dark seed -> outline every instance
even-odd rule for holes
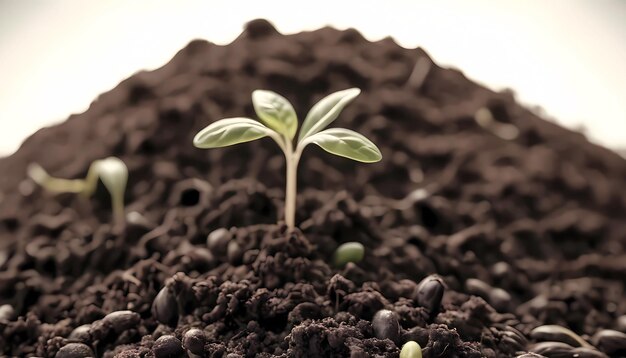
[[[530,337],[538,341],[549,341],[560,342],[565,343],[573,347],[588,346],[589,344],[585,341],[578,335],[574,332],[568,329],[561,326],[555,325],[545,325],[534,328],[530,333]]]
[[[489,302],[497,311],[501,312],[505,312],[509,310],[511,302],[511,298],[510,294],[506,291],[500,288],[493,288],[489,294],[489,299],[488,297]]]
[[[78,358],[95,357],[95,355],[90,347],[82,343],[69,343],[63,347],[56,353],[55,358]]]
[[[73,330],[68,337],[68,339],[73,340],[81,341],[83,342],[87,342],[91,341],[91,336],[89,332],[91,327],[91,325],[90,324],[86,324],[78,327]]]
[[[178,306],[175,294],[170,287],[166,286],[161,289],[161,290],[157,295],[154,300],[152,306],[152,314],[160,323],[172,326],[176,325],[178,321]]]
[[[226,254],[228,244],[231,239],[231,234],[227,229],[223,228],[219,228],[210,233],[207,238],[207,246],[211,252],[215,255],[219,255],[221,256]]]
[[[444,284],[442,279],[435,275],[431,275],[423,279],[416,288],[414,298],[418,305],[427,309],[433,318],[439,311],[445,288]]]
[[[564,343],[560,342],[543,342],[532,345],[530,348],[530,351],[548,357],[558,357],[558,354],[560,354],[564,357],[571,353],[574,347]]]
[[[107,315],[103,318],[103,322],[105,322],[111,326],[115,332],[120,333],[129,329],[131,329],[138,325],[140,321],[140,317],[137,313],[127,310],[113,312]]]
[[[470,294],[482,297],[488,299],[490,293],[492,289],[490,285],[478,279],[471,278],[466,280],[465,284],[467,292]]]
[[[206,342],[206,337],[203,331],[196,328],[192,328],[186,332],[183,338],[183,345],[185,349],[192,353],[196,355],[202,356],[204,353],[204,346]]]
[[[171,335],[165,335],[158,338],[155,342],[152,348],[155,358],[176,358],[181,357],[184,353],[182,345],[179,339]]]
[[[609,355],[616,356],[622,356],[626,355],[626,334],[618,331],[612,330],[601,330],[592,337],[592,341],[597,348],[603,352]]]
[[[520,355],[519,355],[514,358],[542,358],[546,357],[535,353],[525,353]]]
[[[575,348],[567,344],[559,342],[541,342],[530,347],[530,351],[549,358],[568,358],[572,357],[581,358],[607,358],[606,354],[590,348],[580,347]]]
[[[374,332],[375,337],[381,339],[389,339],[396,342],[400,334],[400,326],[397,318],[395,313],[389,310],[384,309],[378,311],[374,316],[372,321],[372,325]]]

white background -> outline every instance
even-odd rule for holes
[[[531,106],[540,106],[560,123],[573,128],[583,125],[592,140],[616,149],[626,148],[626,1],[617,0],[437,1],[343,1],[339,0],[289,1],[254,0],[250,1],[172,1],[0,0],[0,156],[12,153],[26,137],[41,127],[64,120],[70,114],[84,111],[92,100],[138,70],[159,68],[192,39],[199,38],[226,45],[240,33],[245,22],[258,17],[268,18],[281,32],[290,33],[315,29],[329,24],[341,29],[356,27],[371,41],[390,35],[405,47],[422,46],[439,64],[459,68],[469,77],[494,89],[511,88],[517,93],[519,100]]]

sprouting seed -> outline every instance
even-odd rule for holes
[[[288,100],[275,92],[264,90],[255,90],[252,94],[252,102],[260,121],[241,117],[218,120],[197,133],[193,140],[194,145],[199,148],[218,148],[269,137],[275,141],[284,153],[286,160],[286,179],[285,222],[290,229],[295,228],[296,181],[298,164],[303,150],[309,144],[314,143],[329,153],[366,163],[379,162],[383,157],[375,144],[359,133],[343,128],[324,129],[336,119],[345,106],[359,95],[360,89],[352,88],[334,93],[324,98],[312,107],[302,124],[296,144],[294,140],[298,127],[298,121],[294,108]]]
[[[364,256],[364,247],[361,243],[355,242],[349,242],[341,245],[336,249],[334,256],[334,261],[336,266],[342,266],[350,262],[356,263],[361,261]]]
[[[123,161],[115,157],[109,157],[104,159],[94,161],[89,167],[87,175],[85,179],[65,179],[52,177],[39,165],[35,163],[31,164],[28,168],[28,174],[31,179],[50,192],[61,193],[76,193],[81,194],[87,197],[92,196],[96,189],[98,180],[100,178],[111,197],[112,208],[114,220],[121,223],[124,223],[124,196],[128,178],[128,170]]]
[[[422,358],[422,351],[420,346],[417,342],[413,341],[409,341],[403,345],[400,354],[400,358]]]

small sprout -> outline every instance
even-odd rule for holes
[[[110,193],[114,220],[120,222],[124,222],[124,195],[128,178],[128,170],[123,161],[115,157],[109,157],[104,159],[94,161],[89,168],[85,179],[65,179],[52,177],[39,165],[35,163],[31,164],[28,168],[28,176],[35,182],[49,191],[57,193],[78,193],[88,197],[92,195],[96,190],[98,179],[102,181],[106,189]]]
[[[355,242],[349,242],[341,245],[336,249],[334,256],[334,261],[336,266],[342,266],[350,262],[356,263],[361,261],[364,256],[364,247],[361,243]]]
[[[214,148],[223,147],[267,137],[272,138],[284,153],[286,160],[286,178],[285,221],[290,230],[295,227],[296,182],[298,165],[302,152],[307,145],[314,143],[329,153],[366,163],[381,161],[382,155],[376,145],[362,135],[351,130],[340,128],[324,129],[336,119],[345,106],[360,94],[359,88],[352,88],[331,94],[313,106],[303,122],[296,143],[293,141],[298,128],[298,120],[294,108],[286,98],[272,91],[255,90],[252,95],[254,109],[261,121],[240,117],[223,119],[211,124],[195,135],[193,142],[197,148]]]
[[[422,351],[420,346],[417,342],[413,341],[408,341],[408,342],[404,344],[401,350],[400,354],[400,358],[422,358]]]

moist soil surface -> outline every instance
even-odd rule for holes
[[[49,357],[195,357],[397,357],[403,344],[412,339],[421,345],[424,357],[538,357],[530,351],[549,357],[625,357],[626,305],[626,160],[587,141],[583,135],[559,127],[516,103],[511,91],[496,93],[469,80],[458,70],[441,68],[421,49],[404,49],[389,38],[370,43],[356,31],[329,28],[283,36],[264,20],[255,20],[228,46],[194,40],[161,69],[138,73],[96,99],[87,111],[32,135],[15,154],[0,161],[0,356]],[[250,93],[258,88],[276,91],[291,100],[301,120],[312,105],[324,95],[353,86],[363,91],[333,125],[362,132],[382,149],[383,161],[367,165],[332,156],[312,145],[306,149],[298,172],[297,230],[290,233],[282,222],[286,163],[278,147],[269,138],[213,151],[193,148],[192,136],[211,122],[227,117],[255,117]],[[70,194],[53,195],[36,186],[25,174],[28,163],[39,163],[56,177],[83,178],[92,160],[117,155],[130,167],[126,199],[127,225],[112,225],[109,195],[101,184],[92,199]],[[355,241],[365,245],[365,260],[340,267],[333,266],[333,252],[340,244]],[[550,324],[567,327],[584,339],[581,343],[564,333],[530,333],[535,327]],[[377,321],[372,317],[382,308],[389,311]]]

